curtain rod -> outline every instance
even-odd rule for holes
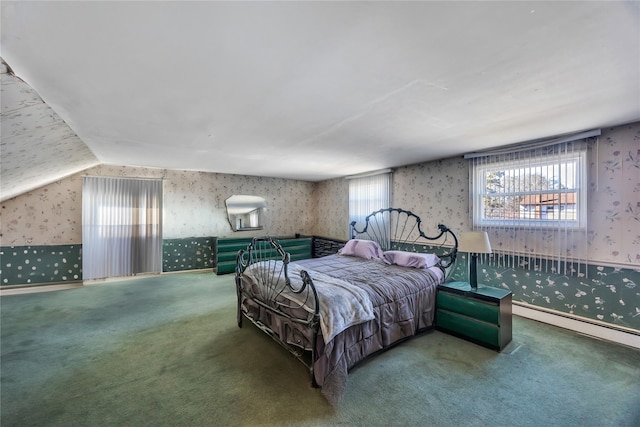
[[[389,169],[384,169],[367,172],[353,175],[345,176],[344,180],[345,179],[349,180],[350,179],[355,179],[367,177],[384,174],[391,173],[392,173],[393,169],[387,168]]]
[[[601,135],[601,128],[577,133],[554,137],[522,142],[483,151],[464,154],[464,159],[476,158],[510,153],[535,149],[557,144],[593,137]]]

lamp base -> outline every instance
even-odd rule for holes
[[[469,275],[469,281],[472,290],[477,290],[478,286],[477,279],[477,254],[473,253],[475,254],[471,254],[471,259]]]

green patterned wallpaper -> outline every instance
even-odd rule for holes
[[[14,246],[0,247],[0,286],[25,285],[40,285],[56,283],[75,282],[82,280],[82,245],[31,246]],[[212,237],[195,238],[163,239],[163,272],[212,268],[213,264]]]
[[[592,265],[588,265],[586,273],[575,276],[567,276],[551,272],[546,267],[544,261],[539,259],[535,270],[526,270],[515,267],[497,267],[478,262],[478,282],[490,286],[511,290],[513,294],[513,301],[525,302],[536,306],[640,331],[640,267],[636,269]],[[460,253],[452,277],[456,280],[467,281],[467,253]],[[517,260],[505,260],[504,265],[518,265]]]
[[[29,285],[71,282],[82,280],[82,266],[81,245],[57,245],[55,246],[22,246],[0,247],[0,282],[2,286],[15,285]]]
[[[633,329],[640,330],[640,268],[636,269],[589,265],[586,273],[576,277],[557,274],[545,270],[544,263],[540,260],[542,268],[531,270],[509,267],[496,267],[481,263],[478,267],[479,282],[487,285],[512,290],[514,300],[565,313]],[[81,245],[58,245],[54,246],[24,246],[0,247],[0,286],[33,285],[82,281],[82,266]],[[163,241],[163,272],[213,268],[212,237],[169,239]],[[467,253],[459,253],[457,262],[451,275],[452,280],[467,281]],[[420,246],[415,250],[439,252],[439,248]],[[506,259],[504,265],[517,265],[517,260],[513,263]]]
[[[587,265],[586,272],[575,276],[566,276],[552,272],[555,264],[551,261],[544,259],[535,259],[536,269],[530,270],[514,267],[520,264],[518,257],[507,257],[493,254],[494,257],[500,257],[500,263],[509,267],[497,267],[478,262],[478,282],[485,285],[510,290],[513,295],[513,301],[525,302],[532,305],[640,331],[640,269],[620,268],[592,265]],[[468,281],[468,253],[459,252],[456,263],[450,273],[450,281]],[[440,254],[447,251],[445,247],[417,244],[399,248],[405,250]],[[585,271],[584,266],[568,265],[576,271]],[[559,269],[565,269],[562,264]]]
[[[174,239],[167,239],[163,240],[163,272],[212,268],[213,266],[213,251],[212,246],[214,238],[209,237],[194,238]]]

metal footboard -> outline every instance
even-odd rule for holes
[[[311,375],[313,385],[317,386],[314,374],[314,364],[317,359],[317,341],[320,327],[319,316],[319,306],[317,292],[312,280],[306,271],[302,270],[299,277],[290,278],[288,272],[290,256],[274,238],[254,238],[247,248],[239,251],[237,257],[235,277],[237,294],[237,325],[241,327],[245,318],[270,336],[307,367]],[[310,342],[306,346],[303,340],[296,340],[302,335]],[[259,308],[253,311],[250,306]]]

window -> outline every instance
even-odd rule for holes
[[[83,177],[82,224],[83,245],[82,249],[83,267],[83,279],[91,279],[133,275],[139,273],[162,272],[162,180],[101,177]]]
[[[555,227],[584,228],[586,224],[586,151],[566,153],[554,153],[534,157],[499,159],[476,165],[473,171],[474,175],[474,211],[473,224],[480,226],[502,226],[509,224],[515,227],[557,228]]]
[[[359,231],[365,227],[365,217],[375,211],[380,209],[389,208],[390,202],[391,172],[385,171],[374,175],[358,177],[348,177],[349,181],[349,224],[355,220]]]
[[[569,275],[587,274],[585,261],[588,257],[587,192],[587,154],[590,138],[600,134],[599,129],[550,140],[519,144],[482,153],[472,153],[464,156],[470,160],[470,222],[474,230],[487,231],[494,254],[482,255],[482,262],[499,267],[520,268]]]

